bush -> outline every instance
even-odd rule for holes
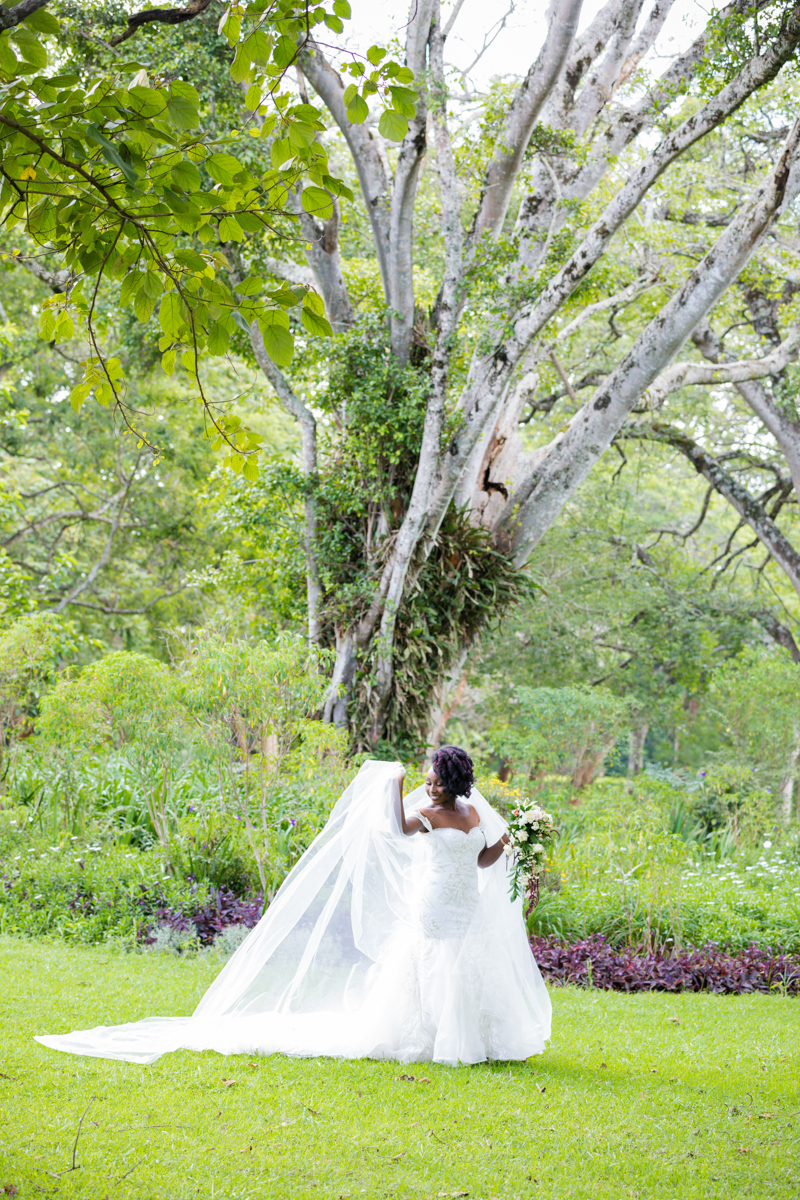
[[[800,995],[800,958],[773,952],[771,948],[751,945],[734,954],[726,953],[714,944],[673,954],[658,952],[643,954],[615,949],[600,935],[567,945],[556,938],[534,938],[530,943],[541,972],[548,982],[629,992],[654,991],[669,992],[708,991],[720,994],[740,994],[760,992]]]

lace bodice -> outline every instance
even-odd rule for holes
[[[438,939],[463,936],[469,926],[479,898],[477,858],[486,843],[482,823],[466,832],[455,828],[442,827],[434,828],[424,814],[416,813],[429,832],[419,838],[419,885],[415,915],[425,936]]]

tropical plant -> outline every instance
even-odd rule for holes
[[[526,771],[532,779],[548,770],[569,774],[576,788],[584,787],[599,773],[609,752],[613,750],[621,730],[629,724],[633,701],[600,687],[583,686],[568,688],[541,688],[519,687],[512,699],[513,722],[507,718],[496,722],[490,734],[494,751],[516,771]]]
[[[319,653],[301,640],[285,637],[275,649],[263,641],[252,645],[219,629],[207,628],[195,632],[179,665],[186,703],[208,742],[217,776],[219,806],[242,821],[256,862],[266,902],[283,875],[276,870],[281,831],[280,799],[289,779],[310,783],[322,760],[335,767],[344,748],[342,733],[313,719],[324,699],[326,684]]]

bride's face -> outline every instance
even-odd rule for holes
[[[440,804],[446,802],[448,798],[435,771],[431,768],[426,775],[425,788],[427,794],[434,803]]]

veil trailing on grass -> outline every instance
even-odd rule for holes
[[[294,1055],[476,1061],[486,1058],[523,1058],[542,1050],[550,1031],[550,1001],[526,940],[520,901],[510,901],[505,858],[479,873],[480,898],[465,937],[452,947],[447,973],[466,987],[450,998],[451,1018],[433,1050],[421,1042],[409,989],[419,955],[413,927],[414,900],[424,868],[418,846],[426,835],[404,836],[399,826],[397,804],[399,764],[367,760],[335,806],[326,825],[290,873],[263,917],[225,966],[190,1018],[150,1018],[129,1024],[37,1038],[44,1046],[75,1054],[147,1063],[174,1049],[215,1050],[225,1054],[281,1052]],[[478,812],[487,845],[498,841],[507,826],[475,789],[468,799]],[[405,800],[407,812],[426,806],[427,795],[420,787]],[[490,1050],[486,1049],[487,1012],[494,1022]]]

